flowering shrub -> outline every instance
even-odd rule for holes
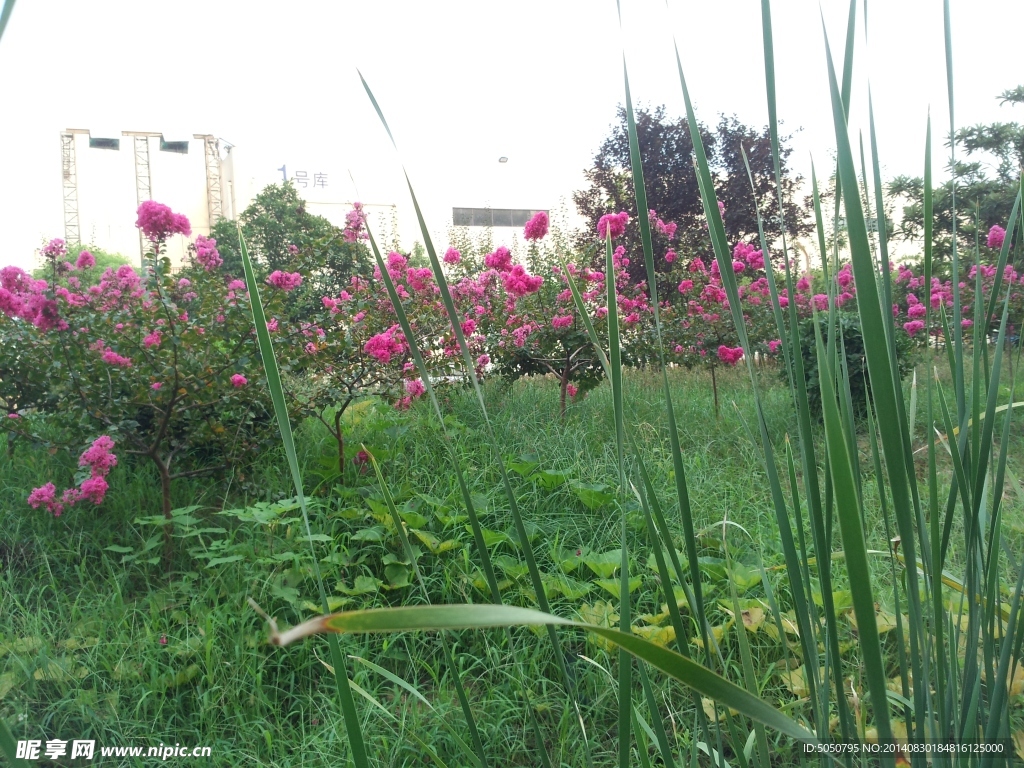
[[[477,359],[479,371],[491,362],[500,374],[510,379],[531,374],[553,374],[560,380],[560,411],[564,417],[567,397],[576,398],[596,386],[603,378],[604,372],[584,324],[579,318],[566,276],[561,267],[539,256],[533,259],[532,269],[543,274],[532,274],[522,264],[513,264],[508,249],[500,248],[483,260],[488,268],[459,288],[461,292],[476,297],[479,301],[467,315],[466,322],[486,336],[485,346],[489,354]],[[631,284],[626,271],[629,261],[621,247],[614,252],[614,281],[624,346],[635,345],[650,311],[645,284]],[[577,284],[587,312],[599,336],[607,337],[606,279],[605,272],[568,263],[566,268]],[[613,234],[625,227],[626,213],[602,219]],[[538,231],[532,220],[527,226],[528,233]]]
[[[118,442],[122,454],[140,456],[154,464],[161,481],[163,514],[170,516],[173,479],[228,467],[259,446],[258,424],[271,425],[264,387],[239,386],[239,381],[259,381],[262,375],[244,283],[220,272],[214,240],[200,239],[193,249],[192,263],[178,275],[149,275],[146,281],[128,264],[104,271],[95,285],[51,288],[47,281],[34,280],[13,266],[0,271],[0,342],[5,400],[19,418],[4,419],[3,429],[42,445],[73,445],[100,431]],[[140,205],[138,225],[152,245],[151,264],[161,260],[167,238],[190,230],[186,219],[155,202]],[[56,414],[63,434],[61,443],[52,442],[45,413]],[[97,500],[100,476],[77,490],[81,498]],[[47,249],[48,268],[56,275],[62,252],[57,246]],[[34,498],[56,512],[55,504],[69,505],[71,497],[47,500],[45,491]],[[45,396],[34,389],[45,383]],[[79,258],[85,271],[93,268]]]
[[[112,467],[117,464],[117,458],[113,453],[114,441],[106,434],[95,440],[89,448],[80,455],[78,465],[85,469],[86,475],[78,482],[78,487],[65,490],[58,501],[55,486],[51,481],[33,490],[26,501],[34,508],[44,506],[55,516],[60,516],[64,510],[80,501],[90,501],[96,505],[101,504],[108,489],[106,477]]]

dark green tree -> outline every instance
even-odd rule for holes
[[[659,273],[670,268],[663,258],[670,245],[683,260],[712,252],[693,163],[693,147],[686,119],[669,120],[662,105],[654,109],[636,109],[635,116],[649,209],[654,209],[662,220],[677,223],[676,238],[670,242],[665,235],[654,233],[655,267]],[[775,186],[770,138],[767,129],[758,130],[742,124],[737,118],[722,116],[714,131],[701,123],[698,128],[714,175],[716,191],[725,208],[725,227],[731,242],[757,235],[756,205],[760,208],[770,243],[781,233],[779,204]],[[625,108],[619,107],[618,120],[595,156],[593,166],[584,172],[590,186],[573,194],[575,205],[588,222],[586,229],[577,234],[576,243],[582,249],[594,243],[598,219],[604,214],[626,210],[632,219],[621,242],[632,256],[628,271],[634,280],[646,279],[631,171]],[[781,148],[784,219],[787,234],[792,238],[809,230],[805,207],[797,204],[795,190],[802,179],[790,172],[786,162],[792,150],[783,143]],[[746,150],[756,188],[753,196],[740,149]]]
[[[983,245],[992,225],[1006,226],[1017,191],[1019,177],[1024,167],[1024,124],[1006,122],[962,128],[956,132],[956,142],[967,159],[957,162],[955,170],[956,185],[958,250],[968,253],[974,247],[977,228]],[[909,241],[920,241],[923,237],[923,208],[924,186],[922,177],[896,176],[889,184],[888,195],[901,200],[903,205],[903,220],[897,231],[897,236]],[[953,231],[952,204],[952,182],[946,182],[933,190],[935,254],[936,259],[947,259],[951,254]],[[999,98],[1002,105],[1024,104],[1024,85],[1001,93]]]
[[[289,308],[299,314],[316,310],[323,295],[336,296],[348,286],[352,275],[372,270],[372,260],[366,245],[362,241],[348,242],[342,230],[323,217],[309,212],[304,201],[290,182],[266,186],[240,215],[238,223],[257,272],[262,276],[276,270],[291,271],[302,269],[307,275],[301,290],[291,294]],[[212,228],[211,237],[217,240],[217,248],[224,262],[223,269],[227,274],[238,276],[243,274],[236,221],[221,220]]]

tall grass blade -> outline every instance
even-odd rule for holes
[[[15,4],[15,0],[5,0],[3,7],[0,11],[0,39],[2,39],[4,33]]]
[[[467,744],[458,737],[457,740],[469,759],[482,768],[487,766],[486,754],[478,730],[475,719],[466,694],[446,636],[442,633],[441,642],[446,664],[452,676],[460,703],[469,729],[474,751],[470,751]],[[426,603],[431,603],[429,593],[418,566],[417,559],[406,532],[405,525],[394,502],[393,497],[387,485],[375,456],[368,452],[381,491],[402,545],[404,554],[412,565],[415,578]],[[450,728],[445,722],[442,727]]]
[[[461,320],[456,309],[438,256],[407,172],[403,165],[403,172],[437,287],[462,354],[466,374],[473,386],[482,415],[490,446],[495,453],[494,462],[500,474],[502,485],[511,513],[538,605],[543,612],[550,612],[548,601],[530,538],[528,534],[502,457],[497,453],[498,447],[481,388],[475,373],[475,365],[461,326]],[[547,633],[566,691],[578,716],[579,708],[574,689],[574,683],[567,666],[554,625],[547,625]],[[363,75],[359,72],[360,80],[371,103],[397,152],[398,148],[383,113]],[[584,732],[583,742],[588,765],[592,764],[589,743]]]
[[[904,465],[903,442],[898,428],[890,362],[864,216],[859,196],[848,193],[844,199],[859,311],[870,380],[878,414],[883,447],[894,504],[908,558],[914,563],[914,529],[907,489],[907,469]],[[865,588],[854,590],[853,601],[859,629],[860,644],[880,740],[891,740],[885,670],[878,636],[863,534],[854,498],[852,467],[839,421],[830,376],[820,376],[832,481],[836,487],[836,501],[851,584],[863,584]],[[847,190],[856,189],[856,177],[845,116],[826,33],[825,38],[840,175]],[[922,621],[916,569],[907,570],[911,593],[912,621]],[[825,361],[818,328],[819,366]]]
[[[598,635],[624,648],[633,656],[652,665],[677,681],[781,733],[805,743],[818,743],[815,735],[779,710],[696,662],[634,634],[564,618],[532,609],[507,606],[477,604],[472,605],[416,606],[359,610],[321,616],[280,633],[271,625],[271,644],[283,646],[317,633],[366,633],[469,629],[516,626],[558,626],[579,628]]]
[[[308,543],[313,554],[311,565],[318,588],[322,609],[325,613],[329,611],[327,596],[319,565],[319,559],[316,555],[299,466],[283,387],[259,291],[260,287],[256,280],[251,260],[239,227],[240,251],[260,354],[294,488],[299,502]],[[353,762],[357,768],[368,768],[368,761],[358,715],[349,683],[347,667],[337,638],[329,638],[329,645],[337,690],[345,722]]]

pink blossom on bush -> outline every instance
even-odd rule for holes
[[[288,292],[297,288],[302,284],[302,277],[300,273],[288,273],[278,270],[274,270],[267,279],[267,283],[283,291]]]
[[[477,366],[481,368],[485,367],[490,364],[491,360],[490,355],[484,354],[477,358]]]
[[[195,248],[196,255],[195,260],[208,272],[213,270],[222,265],[223,261],[216,247],[216,240],[202,235],[196,237]]]
[[[162,335],[160,331],[154,331],[143,338],[143,346],[148,349],[153,346],[159,346],[162,339]]]
[[[487,267],[501,272],[505,272],[512,269],[511,258],[511,254],[508,248],[504,246],[499,246],[494,252],[485,256],[484,262]]]
[[[56,488],[51,481],[43,486],[33,489],[27,499],[28,504],[34,509],[44,505],[55,516],[60,516],[63,511],[63,504],[56,501]]]
[[[563,328],[571,326],[573,322],[573,318],[572,315],[567,315],[563,316],[554,316],[552,319],[552,326],[555,328]]]
[[[232,291],[242,290],[246,288],[246,283],[242,280],[236,279],[231,281],[227,285],[227,290]]]
[[[346,214],[345,221],[345,226],[343,232],[343,237],[346,242],[355,242],[361,239],[369,239],[369,235],[366,229],[366,225],[367,215],[363,209],[363,204],[360,202],[353,202],[353,208]]]
[[[502,273],[502,280],[506,291],[510,294],[517,297],[522,297],[539,290],[543,282],[543,277],[529,275],[521,265],[517,264],[510,270]]]
[[[913,320],[903,324],[903,328],[910,336],[914,336],[919,331],[923,329],[925,325],[923,321],[917,320]]]
[[[776,353],[782,344],[781,340],[777,339],[768,341],[768,346],[771,353]]]
[[[396,337],[397,324],[384,332],[371,337],[364,346],[364,351],[381,362],[386,364],[390,362],[392,356],[402,355],[405,351],[405,344],[403,340]]]
[[[443,257],[443,261],[448,264],[458,264],[461,259],[461,255],[459,251],[453,247],[449,247],[446,251]]]
[[[236,388],[240,388],[245,386],[248,382],[246,377],[241,374],[235,373],[230,378],[230,383]]]
[[[918,303],[910,306],[907,311],[907,315],[911,318],[919,318],[925,316],[926,312],[926,306],[920,303]]]
[[[827,294],[817,294],[812,297],[812,301],[816,309],[823,312],[828,310],[829,302]]]
[[[566,391],[568,395],[572,398],[576,397],[578,393],[578,389],[573,383],[568,383],[566,387]]]
[[[105,348],[101,356],[103,361],[111,365],[122,367],[129,367],[132,365],[132,361],[128,358],[115,353],[112,349]]]
[[[666,263],[673,263],[677,259],[677,255],[675,251],[670,249],[666,253],[664,258],[665,258]]]
[[[156,391],[160,390],[162,386],[162,382],[155,382],[151,384],[151,389],[155,391]]]
[[[417,398],[423,395],[426,391],[425,385],[423,383],[420,379],[405,380],[404,388],[407,394],[414,398]]]
[[[1005,239],[1005,229],[998,225],[993,225],[989,231],[987,239],[987,244],[989,248],[996,249],[1001,248]]]
[[[138,208],[136,225],[152,243],[164,243],[172,234],[181,234],[188,237],[191,233],[191,228],[188,219],[183,215],[173,213],[169,207],[151,200],[143,202]]]
[[[42,252],[43,256],[51,259],[55,259],[63,256],[67,254],[67,250],[65,240],[58,238],[50,240],[47,245],[43,247]]]
[[[543,211],[539,211],[527,222],[524,228],[524,235],[525,239],[534,241],[542,239],[548,233],[549,223],[548,214]]]
[[[603,239],[609,236],[613,239],[623,235],[629,220],[628,212],[620,212],[617,214],[607,214],[602,216],[599,220],[597,227],[597,233]]]
[[[76,260],[76,267],[79,269],[87,269],[95,266],[96,262],[95,257],[88,251],[83,250],[79,254],[78,258]]]
[[[731,348],[721,344],[718,348],[717,353],[718,358],[724,363],[728,365],[735,365],[743,356],[743,351],[742,347]]]
[[[267,330],[270,332],[276,332],[278,329],[278,322],[276,318],[272,318],[272,319],[266,322]]]

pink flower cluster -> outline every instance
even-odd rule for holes
[[[75,264],[76,268],[82,270],[95,266],[96,260],[92,253],[86,250],[80,252]]]
[[[297,288],[301,285],[303,279],[301,274],[297,272],[293,273],[288,273],[276,270],[269,275],[266,282],[272,286],[286,292],[289,292]]]
[[[502,272],[506,272],[512,269],[511,253],[507,247],[503,246],[499,246],[494,252],[486,255],[484,261],[486,267]]]
[[[678,225],[674,222],[663,222],[658,216],[655,210],[649,210],[649,219],[652,225],[654,225],[656,231],[664,235],[670,240],[674,238]],[[667,261],[674,261],[674,253],[673,252],[673,259]]]
[[[402,356],[406,350],[406,344],[397,324],[384,332],[371,337],[364,346],[364,351],[382,363],[388,364],[393,356]]]
[[[458,264],[461,260],[461,255],[459,251],[453,247],[449,247],[444,254],[443,259],[444,263],[453,265]]]
[[[346,214],[345,221],[345,226],[343,230],[343,239],[347,242],[355,242],[362,239],[369,239],[369,235],[366,229],[367,214],[363,209],[363,204],[360,202],[353,202],[353,208]]]
[[[994,249],[998,249],[1002,247],[1005,239],[1005,229],[998,225],[993,225],[990,229],[987,238],[987,247]]]
[[[522,265],[517,264],[508,271],[502,273],[502,280],[505,290],[513,296],[520,298],[536,291],[540,288],[543,282],[543,277],[539,276],[532,276],[527,273]]]
[[[48,285],[45,280],[35,280],[18,267],[9,266],[0,270],[0,312],[10,317],[19,318],[31,323],[41,330],[46,331],[54,329],[63,330],[67,329],[67,323],[60,318],[58,302],[46,296]]]
[[[55,516],[60,516],[65,509],[80,501],[90,501],[97,505],[102,502],[109,487],[105,478],[109,472],[117,463],[117,457],[112,453],[115,443],[109,436],[103,435],[96,439],[92,444],[79,458],[79,467],[89,467],[90,475],[79,487],[66,489],[58,501],[56,488],[52,482],[32,490],[27,500],[28,504],[33,508],[44,506]]]
[[[66,242],[62,239],[56,238],[50,240],[47,245],[42,248],[42,255],[47,258],[52,260],[63,256],[67,254]]]
[[[614,239],[622,236],[625,232],[629,219],[628,213],[624,212],[620,212],[617,214],[606,214],[599,219],[597,229],[598,235],[603,239],[610,237]]]
[[[544,211],[539,211],[527,222],[524,228],[524,235],[525,239],[533,241],[540,240],[547,234],[549,227],[549,219],[548,214]]]
[[[743,356],[743,351],[742,347],[731,348],[724,345],[719,345],[717,352],[718,358],[724,363],[728,365],[736,365]]]
[[[138,208],[136,225],[150,241],[157,244],[165,242],[171,235],[176,234],[188,236],[192,233],[188,218],[181,214],[175,214],[168,206],[149,200],[142,203]]]
[[[206,271],[211,271],[220,266],[223,262],[216,247],[217,240],[201,235],[196,237],[195,248],[195,258],[196,262],[203,266]]]

